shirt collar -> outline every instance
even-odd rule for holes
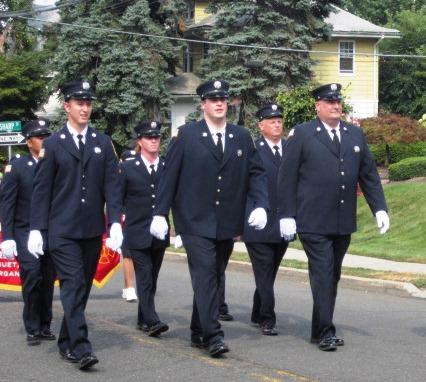
[[[281,139],[278,143],[274,143],[266,138],[267,137],[263,137],[266,142],[271,149],[274,154],[275,152],[274,146],[278,146],[280,154],[282,151],[282,144]]]
[[[329,126],[326,122],[322,121],[321,121],[328,132],[331,133],[331,130],[334,129],[337,131],[335,132],[340,132],[340,121],[338,125],[339,126],[333,127]]]
[[[210,133],[212,136],[218,133],[221,133],[224,138],[225,135],[226,125],[226,121],[225,124],[219,129],[217,128],[209,125],[206,120],[206,123]]]
[[[151,170],[150,166],[153,165],[155,166],[155,169],[157,169],[160,158],[158,156],[155,161],[151,163],[141,154],[140,155],[140,156],[144,164],[149,171]]]
[[[80,134],[84,137],[82,138],[85,139],[87,133],[88,127],[86,124],[85,128],[80,132],[79,132],[76,130],[67,122],[67,124],[66,125],[69,132],[73,138]]]

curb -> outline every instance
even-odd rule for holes
[[[354,289],[365,289],[366,287],[378,290],[382,292],[417,298],[426,299],[426,290],[421,290],[411,283],[404,282],[369,278],[345,275],[342,274],[340,283]],[[296,281],[309,282],[308,271],[306,270],[280,266],[278,271],[279,273],[287,276]],[[252,271],[251,263],[243,261],[229,260],[228,266],[235,270]],[[165,251],[168,256],[180,261],[186,259],[186,254],[170,251]]]

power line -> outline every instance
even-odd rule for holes
[[[164,36],[145,33],[126,31],[109,28],[94,27],[82,24],[74,24],[57,21],[48,21],[30,17],[22,16],[16,16],[19,18],[40,22],[43,24],[55,24],[75,28],[93,30],[117,34],[121,34],[139,37],[154,38],[165,40],[196,43],[197,44],[205,44],[230,47],[238,48],[255,49],[276,51],[292,53],[317,54],[341,54],[337,51],[325,51],[319,50],[299,49],[280,47],[274,47],[258,45],[242,44],[227,43],[215,41],[191,39],[180,37]],[[350,56],[378,57],[399,58],[407,58],[422,59],[426,58],[426,55],[395,54],[369,53],[354,53]]]

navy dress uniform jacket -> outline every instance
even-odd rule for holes
[[[157,198],[157,190],[158,184],[164,170],[165,161],[160,158],[154,180],[140,157],[136,157],[133,159],[120,163],[120,198],[126,218],[124,224],[124,241],[123,246],[127,249],[139,249],[150,248],[154,243],[156,247],[167,247],[170,243],[168,234],[165,240],[161,241],[153,237],[150,233],[150,226],[152,219],[152,214]]]
[[[29,233],[30,217],[30,207],[34,176],[37,163],[30,154],[13,160],[13,164],[10,164],[10,171],[6,172],[2,185],[2,206],[1,217],[3,240],[16,240],[16,230],[25,230]]]
[[[278,214],[277,183],[279,164],[275,161],[274,154],[265,139],[261,137],[255,143],[267,175],[268,185],[269,210],[267,214],[267,226],[262,230],[256,230],[248,225],[248,219],[249,215],[253,209],[253,201],[249,197],[247,201],[246,216],[244,229],[243,242],[250,242],[275,243],[280,243],[282,240],[280,233]],[[282,150],[284,150],[285,142],[286,141],[282,140]]]
[[[178,135],[167,153],[165,171],[159,185],[158,198],[153,214],[167,216],[171,205],[177,234],[186,234],[221,240],[233,238],[242,234],[243,230],[246,201],[248,195],[254,203],[254,207],[262,207],[268,210],[267,189],[267,179],[261,160],[248,130],[242,127],[230,124],[226,125],[224,154],[222,159],[209,131],[205,119],[197,122],[180,127]]]
[[[342,121],[340,125],[341,144],[340,151],[340,156],[322,122],[317,119],[295,127],[285,146],[278,179],[279,209],[280,218],[289,217],[295,217],[297,225],[297,233],[312,233],[330,235],[345,235],[356,231],[357,190],[358,181],[372,213],[387,209],[383,191],[374,160],[369,150],[364,134],[360,128]]]
[[[105,202],[107,202],[107,213],[108,223],[120,222],[121,208],[119,197],[118,160],[109,137],[89,127],[86,136],[83,163],[81,163],[78,148],[66,126],[43,141],[43,150],[35,176],[32,203],[37,208],[32,208],[31,215],[31,229],[48,230],[49,236],[76,239],[92,238],[102,235],[105,231]]]

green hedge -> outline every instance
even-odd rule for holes
[[[390,144],[389,147],[390,147],[391,159],[390,163],[396,163],[404,159],[408,158],[426,156],[426,141],[420,141],[413,143],[408,144],[398,143]],[[384,164],[385,160],[385,144],[370,144],[369,146],[372,153],[378,165]]]
[[[426,157],[413,157],[411,158],[407,158],[389,166],[389,179],[393,181],[403,180],[410,179],[416,177],[426,177]]]

